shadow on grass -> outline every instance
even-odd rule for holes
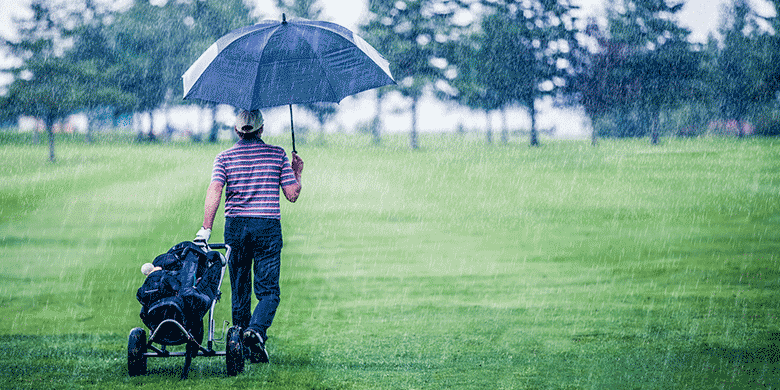
[[[771,332],[763,339],[755,340],[752,346],[744,348],[735,348],[727,346],[706,344],[702,346],[701,352],[706,358],[705,367],[712,369],[714,378],[718,378],[718,384],[730,385],[737,384],[765,388],[777,388],[780,384],[780,332]]]
[[[717,388],[777,388],[780,384],[780,333],[758,334],[750,347],[737,348],[716,344],[696,344],[692,341],[676,340],[674,336],[661,334],[638,335],[630,337],[595,332],[575,336],[572,340],[578,346],[588,345],[575,356],[570,356],[575,366],[592,376],[589,385],[598,384],[604,388],[615,386],[622,388],[675,388],[684,384],[686,388],[704,389]],[[635,384],[628,387],[622,387],[621,382]],[[567,367],[568,372],[578,371]]]
[[[769,335],[766,340],[762,342],[757,346],[752,348],[733,348],[716,345],[704,345],[702,352],[703,353],[721,361],[726,362],[730,365],[745,365],[762,364],[767,363],[773,365],[780,363],[780,332],[769,333]]]
[[[238,388],[255,388],[261,384],[273,388],[317,388],[328,383],[322,368],[316,368],[306,356],[283,354],[273,355],[271,364],[247,364],[244,372],[235,377],[228,376],[224,357],[198,357],[194,359],[186,382],[179,379],[184,362],[184,357],[152,358],[147,359],[147,375],[132,378],[127,375],[127,336],[114,334],[100,335],[69,334],[65,335],[0,335],[0,389],[51,389],[74,388],[137,388],[141,387],[158,388],[186,388],[197,387],[212,388],[231,383]],[[335,381],[327,387],[342,387]],[[168,349],[177,352],[179,345]],[[214,347],[220,351],[220,344]]]
[[[178,381],[184,358],[149,358],[147,376],[133,378],[127,377],[126,358],[126,335],[28,335],[0,336],[0,388],[39,389],[44,382],[47,388],[136,388],[143,385],[182,388],[190,386],[230,384],[239,388],[249,388],[261,385],[273,388],[324,387],[336,388],[368,383],[376,376],[405,378],[409,386],[426,387],[438,384],[471,387],[493,376],[494,384],[540,386],[551,383],[568,384],[572,388],[634,384],[636,388],[661,388],[688,383],[690,388],[730,388],[777,387],[780,376],[780,333],[776,332],[758,336],[751,346],[743,348],[675,341],[667,337],[649,335],[641,342],[612,334],[594,332],[572,336],[573,347],[554,352],[538,341],[527,340],[506,351],[514,356],[480,353],[476,356],[459,356],[480,373],[481,381],[465,381],[459,371],[463,367],[450,361],[441,361],[435,364],[424,356],[396,357],[372,364],[349,364],[348,359],[331,356],[335,360],[325,364],[313,348],[274,351],[272,346],[272,364],[247,364],[245,372],[234,378],[227,376],[224,358],[199,357],[194,360],[188,381]]]

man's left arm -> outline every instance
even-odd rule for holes
[[[208,187],[205,202],[204,211],[203,228],[208,229],[212,229],[215,218],[221,199],[222,192],[224,184],[218,181],[212,181]]]
[[[212,181],[207,190],[204,211],[203,225],[197,233],[193,242],[198,243],[206,243],[210,240],[211,231],[218,207],[220,203],[222,191],[224,184],[218,181]]]

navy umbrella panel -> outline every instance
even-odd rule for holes
[[[339,102],[347,96],[382,86],[395,83],[391,75],[388,62],[372,47],[361,38],[342,26],[327,22],[303,20],[288,21],[264,21],[258,24],[234,30],[221,38],[202,54],[183,76],[185,99],[195,99],[231,105],[248,110],[285,105],[319,102]]]

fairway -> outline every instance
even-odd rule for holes
[[[508,145],[486,145],[474,136],[423,134],[419,151],[408,150],[405,135],[385,137],[383,146],[372,146],[367,136],[332,135],[325,144],[297,146],[305,164],[302,195],[296,204],[282,203],[283,246],[280,306],[268,341],[271,365],[249,365],[238,377],[227,377],[223,358],[195,358],[187,382],[177,380],[184,359],[150,359],[148,376],[129,378],[126,365],[127,334],[141,324],[135,292],[144,280],[139,267],[178,242],[193,239],[203,218],[203,203],[214,156],[230,144],[138,144],[116,140],[87,145],[80,140],[58,139],[56,165],[46,162],[47,146],[30,144],[14,134],[0,135],[0,350],[0,388],[164,388],[465,389],[709,389],[780,388],[780,141],[773,139],[668,139],[653,147],[648,140],[604,140],[595,148],[586,141],[543,141],[540,148],[528,148],[522,139]],[[227,275],[216,315],[217,324],[230,319],[230,291]],[[221,242],[224,220],[220,210],[211,241]],[[266,140],[288,148],[288,138]]]

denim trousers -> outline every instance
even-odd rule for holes
[[[267,330],[272,324],[280,299],[279,277],[280,273],[280,257],[283,243],[280,220],[275,219],[240,217],[227,217],[225,228],[225,242],[232,248],[228,262],[232,294],[231,296],[233,325],[255,330],[266,340]],[[251,308],[251,299],[252,287],[258,302],[252,314]],[[254,277],[252,284],[251,276],[252,272]]]

